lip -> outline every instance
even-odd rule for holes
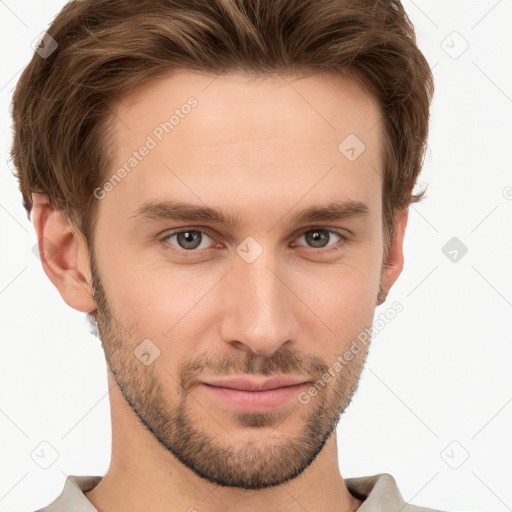
[[[211,397],[221,402],[237,409],[252,412],[262,412],[279,408],[283,406],[289,402],[301,392],[310,383],[303,378],[283,377],[277,377],[263,380],[259,379],[250,379],[237,377],[228,379],[204,380],[200,383],[201,388]]]
[[[208,385],[239,390],[256,391],[263,391],[301,384],[308,382],[308,378],[279,375],[269,378],[241,377],[239,376],[216,379],[202,379],[201,382]]]

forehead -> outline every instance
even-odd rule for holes
[[[211,75],[188,70],[176,70],[167,77],[157,79],[127,94],[116,106],[115,112],[118,141],[137,143],[138,132],[150,133],[161,123],[169,120],[174,112],[179,118],[172,121],[177,129],[172,131],[172,138],[177,142],[184,142],[188,145],[203,146],[210,144],[242,143],[250,137],[253,144],[258,137],[316,144],[323,142],[326,147],[336,143],[350,129],[367,139],[380,118],[379,108],[374,98],[364,91],[356,81],[338,74],[325,72],[304,77],[293,76],[253,77],[242,74]],[[185,105],[193,97],[197,105],[189,109]],[[303,121],[300,125],[295,124],[297,120]],[[188,117],[187,123],[180,123]]]
[[[336,190],[350,198],[376,199],[376,194],[380,194],[382,158],[382,134],[380,109],[375,100],[354,81],[338,74],[326,73],[307,76],[251,77],[242,74],[210,75],[188,70],[180,70],[149,83],[125,96],[114,108],[114,136],[110,174],[107,179],[123,168],[122,179],[116,180],[107,200],[118,199],[119,212],[127,216],[145,200],[177,198],[210,204],[235,203],[252,198],[261,206],[263,200],[276,206],[296,201],[307,192],[312,202],[318,203],[328,190]]]

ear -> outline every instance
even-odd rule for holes
[[[94,311],[96,307],[93,297],[92,283],[86,242],[79,232],[73,228],[64,211],[50,202],[47,196],[33,193],[32,198],[33,204],[32,219],[37,235],[40,259],[45,273],[58,290],[65,302],[70,306],[77,310],[88,313]]]
[[[381,273],[381,277],[380,288],[377,301],[377,305],[383,304],[391,288],[402,271],[404,262],[403,249],[403,242],[408,219],[409,208],[395,211],[395,225],[390,246],[387,260],[383,262]]]

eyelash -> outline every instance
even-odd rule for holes
[[[318,248],[316,252],[323,253],[329,253],[341,250],[342,246],[350,241],[349,237],[341,232],[323,227],[313,227],[299,234],[299,237],[305,234],[316,230],[320,230],[335,234],[340,239],[337,243],[330,247],[326,248]],[[165,245],[167,251],[168,240],[172,237],[184,232],[190,232],[188,231],[198,232],[206,235],[213,239],[213,235],[206,228],[196,228],[190,227],[188,228],[181,228],[165,234],[160,241]],[[188,257],[192,257],[213,249],[215,248],[209,248],[201,250],[194,249],[186,250],[176,246],[173,246],[173,248],[169,250]],[[316,250],[312,247],[307,247],[311,250]]]

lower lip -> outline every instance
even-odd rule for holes
[[[212,396],[238,409],[254,412],[261,412],[278,408],[289,402],[292,398],[296,398],[303,388],[307,387],[307,383],[300,384],[261,391],[240,390],[229,388],[210,385],[204,383],[200,385]]]

